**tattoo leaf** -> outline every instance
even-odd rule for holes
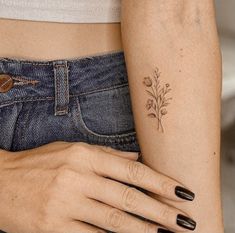
[[[147,90],[145,91],[154,98],[155,98],[155,95],[151,92]]]
[[[161,95],[163,92],[164,94],[164,86],[159,92],[158,94]]]
[[[156,118],[156,115],[153,113],[149,113],[148,116],[152,118]]]
[[[160,106],[163,107],[169,105],[169,103],[165,103]]]
[[[165,93],[167,93],[171,90],[173,89],[168,88],[170,89],[167,89]]]
[[[172,98],[168,98],[164,101],[172,100]]]
[[[157,96],[156,100],[157,102],[158,107],[160,104],[160,100],[159,102],[160,96]]]

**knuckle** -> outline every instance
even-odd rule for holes
[[[169,214],[169,213],[167,208],[163,208],[161,212],[160,211],[160,215],[161,219],[165,219],[164,220],[168,218]]]
[[[150,233],[155,231],[156,233],[156,227],[148,221],[146,219],[143,224],[143,233]]]
[[[107,225],[111,227],[113,229],[118,231],[124,224],[124,213],[120,210],[113,208],[111,208],[107,213],[106,221]]]
[[[105,152],[110,153],[114,151],[114,149],[113,148],[109,146],[103,145],[102,147]]]
[[[125,187],[122,195],[122,206],[124,209],[125,210],[129,211],[133,211],[137,209],[137,198],[138,192],[135,188],[131,187]]]
[[[161,209],[160,214],[160,216],[159,216],[162,221],[164,221],[165,224],[166,222],[166,224],[170,222],[170,219],[172,215],[171,212],[172,212],[170,208],[171,207],[165,206]]]
[[[74,149],[75,146],[73,145],[69,148],[70,149],[66,151],[67,153],[65,155],[65,164],[69,164],[67,165],[73,164],[75,163],[75,159],[77,158],[74,158],[78,156],[75,152],[75,151],[79,151]]]
[[[62,166],[58,169],[57,176],[56,176],[60,182],[60,180],[63,181],[70,179],[73,179],[75,174],[75,172],[69,168],[65,166]]]
[[[50,191],[57,190],[57,188],[66,187],[66,186],[71,184],[74,179],[76,174],[73,170],[69,169],[66,165],[62,165],[57,169],[56,173],[53,178],[49,187],[50,187]]]
[[[70,150],[71,153],[69,154],[75,154],[77,155],[79,151],[79,155],[80,153],[82,154],[86,154],[90,149],[90,145],[88,143],[82,142],[78,142],[80,143],[71,143]]]
[[[84,142],[80,142],[78,143],[74,143],[70,146],[69,151],[67,151],[65,159],[66,162],[64,162],[68,165],[74,166],[75,164],[81,168],[90,168],[92,167],[92,163],[95,158],[95,148],[91,146],[91,145]]]
[[[172,185],[169,181],[163,180],[160,185],[160,189],[162,189],[160,191],[164,194],[166,194],[171,193],[173,185],[172,187]]]
[[[143,179],[146,172],[146,168],[145,167],[142,163],[137,161],[138,162],[134,161],[131,160],[127,162],[127,173],[128,179],[132,182],[141,182]]]

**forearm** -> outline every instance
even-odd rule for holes
[[[121,21],[123,44],[128,74],[131,98],[138,140],[141,148],[144,163],[155,169],[180,181],[196,194],[194,202],[178,203],[164,199],[164,201],[186,211],[198,223],[195,232],[219,233],[223,232],[220,190],[220,112],[221,90],[221,58],[215,22],[213,1],[209,0],[189,1],[183,1],[157,0],[142,1],[126,0],[122,2],[122,17]],[[160,90],[164,87],[164,95]]]
[[[0,149],[0,188],[1,186],[0,193],[0,226],[0,230],[4,229],[4,228],[7,224],[7,213],[8,213],[6,208],[7,206],[6,201],[6,197],[8,196],[5,191],[6,177],[7,176],[4,176],[5,163],[4,163],[7,159],[10,156],[8,151]]]

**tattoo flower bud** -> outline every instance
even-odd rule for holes
[[[167,87],[171,86],[167,83],[166,86]]]
[[[161,110],[161,114],[163,115],[167,114],[167,112],[165,108]]]
[[[150,78],[151,77],[145,77],[143,83],[148,87],[152,86],[152,82]]]
[[[153,105],[153,100],[152,99],[148,99],[146,106],[147,110],[149,110]]]

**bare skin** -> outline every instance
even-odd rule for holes
[[[3,56],[11,57],[35,59],[43,60],[47,59],[68,58],[78,57],[93,54],[118,50],[122,50],[121,34],[120,23],[77,24],[31,21],[7,19],[0,19],[0,57],[5,57]]]

